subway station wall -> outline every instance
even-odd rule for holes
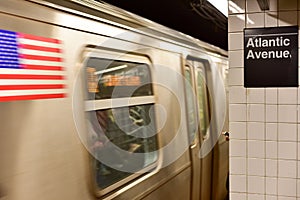
[[[230,137],[230,200],[300,200],[300,89],[296,87],[290,87],[278,88],[274,87],[262,88],[244,88],[244,45],[244,37],[243,32],[244,28],[256,28],[290,26],[300,25],[300,0],[269,0],[270,4],[270,10],[266,11],[261,11],[256,0],[230,0],[229,5],[228,29],[229,49],[229,103]]]

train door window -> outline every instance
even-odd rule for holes
[[[200,131],[201,135],[205,138],[208,136],[207,133],[207,132],[209,125],[209,105],[208,98],[207,85],[205,70],[204,65],[200,62],[198,62],[194,64],[197,65],[196,69],[196,87],[197,91],[198,107],[198,113],[200,125]]]
[[[186,80],[187,81],[185,85],[186,89],[187,110],[188,131],[189,133],[189,140],[191,144],[194,144],[196,139],[197,127],[197,120],[194,94],[193,87],[193,79],[191,70],[189,66],[186,66],[185,69],[185,73],[184,73]]]
[[[86,89],[87,93],[86,102],[86,108],[88,128],[88,141],[89,149],[93,157],[92,161],[93,177],[100,195],[105,194],[131,181],[139,176],[144,172],[152,170],[157,166],[158,156],[158,143],[156,135],[156,129],[154,105],[154,99],[151,81],[151,74],[148,59],[138,56],[123,55],[119,60],[103,58],[99,56],[88,57],[85,63],[86,79]]]

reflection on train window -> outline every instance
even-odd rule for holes
[[[101,190],[129,176],[134,172],[137,172],[150,166],[157,161],[157,143],[155,135],[156,131],[154,120],[150,118],[153,114],[153,104],[149,104],[147,105],[141,105],[109,109],[93,111],[89,111],[89,116],[91,125],[89,145],[93,155],[97,158],[94,160],[95,178],[97,185]]]
[[[93,100],[115,98],[153,95],[151,84],[151,80],[149,67],[148,64],[123,61],[105,59],[94,57],[87,60],[86,67],[87,65],[86,71],[87,87],[89,93],[88,100]]]
[[[185,85],[186,89],[186,93],[187,97],[186,96],[187,102],[187,108],[188,116],[187,114],[188,120],[188,127],[190,143],[193,144],[196,138],[197,125],[196,121],[197,121],[196,117],[195,99],[195,97],[193,91],[192,76],[191,71],[189,67],[186,67],[185,70],[185,77],[187,82]]]
[[[209,127],[209,110],[208,105],[209,107],[207,93],[207,89],[204,71],[203,72],[201,68],[197,68],[196,72],[197,80],[197,87],[198,104],[198,108],[200,127],[200,131],[202,136],[206,136],[208,127]]]

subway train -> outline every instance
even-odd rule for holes
[[[228,129],[227,94],[226,83],[228,62],[226,51],[103,2],[88,0],[6,0],[0,2],[0,132],[0,200],[81,200],[114,199],[131,200],[135,199],[152,200],[166,199],[179,200],[223,200],[228,196],[229,152],[228,138],[224,134]]]

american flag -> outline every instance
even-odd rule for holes
[[[62,50],[62,42],[56,39],[43,37],[5,30],[0,30],[0,101],[31,100],[37,99],[62,98],[66,96],[66,87],[65,72],[63,67]]]

